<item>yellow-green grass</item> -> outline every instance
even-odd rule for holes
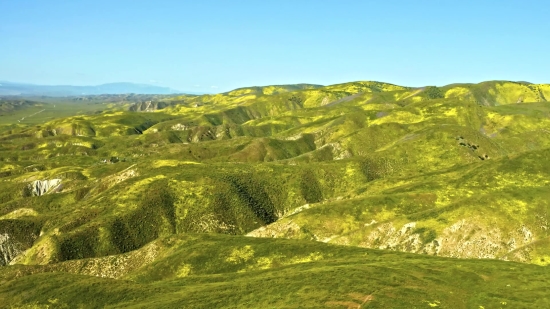
[[[548,306],[548,272],[542,266],[485,260],[461,260],[431,257],[393,252],[336,246],[304,241],[277,240],[215,235],[188,235],[166,238],[146,247],[132,256],[115,256],[101,260],[83,260],[45,266],[10,266],[0,271],[0,296],[11,301],[7,308],[48,307],[109,307],[218,308],[278,307],[293,308],[345,307],[362,308],[431,308],[435,307],[468,308],[540,308]],[[120,269],[113,268],[109,258],[127,271],[118,280],[100,277],[120,276]]]

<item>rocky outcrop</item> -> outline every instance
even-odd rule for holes
[[[146,101],[142,102],[140,102],[132,104],[129,108],[130,111],[141,112],[151,112],[157,110],[163,109],[169,106],[170,106],[170,104],[166,102]]]
[[[23,251],[20,245],[11,238],[9,234],[0,234],[0,266],[8,265],[11,260],[12,260]]]
[[[281,238],[279,237],[288,238],[299,238],[301,234],[300,226],[291,220],[286,222],[278,221],[267,226],[261,227],[246,234],[246,236],[252,237],[273,238]]]
[[[172,130],[177,131],[184,131],[189,129],[189,127],[180,123],[176,124],[171,127]]]
[[[256,229],[246,235],[253,237],[280,238],[292,238],[297,239],[310,237],[314,240],[342,245],[352,245],[367,248],[371,248],[441,256],[457,258],[500,259],[531,263],[534,257],[530,253],[529,245],[536,240],[531,228],[525,225],[520,225],[508,230],[471,220],[462,219],[448,226],[441,231],[437,232],[433,229],[418,226],[418,222],[408,222],[404,224],[398,224],[394,222],[387,222],[379,223],[374,221],[364,224],[364,228],[344,235],[334,235],[327,237],[327,235],[304,234],[303,227],[297,224],[291,219],[287,220],[282,219],[267,226]]]
[[[439,233],[427,228],[418,228],[416,222],[409,222],[400,227],[391,222],[378,224],[361,237],[360,247],[383,249],[459,258],[470,258],[497,259],[512,251],[518,250],[534,241],[534,236],[530,229],[524,225],[519,226],[511,231],[506,231],[498,227],[485,225],[471,220],[462,219],[449,226]],[[348,245],[352,240],[354,236],[350,237],[340,237],[331,242]],[[521,251],[526,257],[514,259],[521,262],[530,262],[529,253]]]
[[[38,180],[34,181],[30,184],[28,188],[32,196],[41,196],[56,189],[60,187],[61,183],[61,179],[52,179],[50,180]]]

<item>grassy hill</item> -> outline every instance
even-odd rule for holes
[[[3,116],[13,111],[31,107],[38,106],[40,105],[40,103],[29,100],[21,99],[14,99],[12,98],[8,99],[0,98],[0,115]]]
[[[306,84],[242,88],[216,95],[163,97],[159,100],[118,104],[97,113],[72,113],[40,122],[6,126],[0,133],[0,263],[1,294],[19,306],[130,306],[146,307],[155,302],[163,306],[222,307],[388,307],[451,307],[456,308],[545,307],[550,246],[548,215],[550,208],[550,86],[522,82],[492,81],[483,83],[414,88],[376,82],[355,82],[326,86]],[[42,287],[21,295],[37,279]],[[80,295],[85,285],[90,294]]]

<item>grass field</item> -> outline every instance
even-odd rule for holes
[[[60,101],[58,102],[49,102],[37,103],[40,105],[28,107],[24,109],[14,110],[0,114],[0,132],[8,130],[17,127],[41,124],[61,118],[82,115],[91,115],[99,113],[106,110],[119,109],[124,107],[117,107],[116,104],[110,103],[88,103],[65,101]]]
[[[481,308],[544,308],[550,305],[548,291],[549,273],[545,267],[507,262],[486,260],[462,260],[432,257],[387,251],[328,245],[306,241],[259,239],[235,236],[189,234],[185,236],[169,237],[155,242],[158,259],[116,279],[100,278],[108,274],[108,258],[41,266],[13,266],[3,273],[0,295],[11,300],[11,308],[29,307],[88,308],[92,307],[165,308],[236,308]],[[112,257],[111,263],[116,260],[116,267],[111,266],[109,270],[132,269],[131,257],[116,259]],[[146,264],[145,258],[133,260]],[[141,251],[153,250],[151,245]]]

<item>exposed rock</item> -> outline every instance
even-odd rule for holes
[[[246,236],[253,237],[276,238],[280,237],[293,238],[293,236],[298,236],[300,233],[300,226],[290,220],[284,224],[282,221],[277,221],[267,226],[261,227],[253,231],[246,234]]]
[[[416,222],[411,222],[404,225],[399,229],[395,228],[392,223],[385,223],[381,224],[368,235],[359,246],[365,247],[394,250],[421,253],[424,247],[419,234],[414,233],[416,226]]]
[[[295,134],[297,135],[290,136],[284,139],[286,140],[290,140],[292,141],[297,140],[303,137],[302,134]]]
[[[310,204],[305,204],[301,206],[296,208],[293,210],[286,213],[282,216],[279,217],[287,217],[298,213],[310,208]]]
[[[436,255],[460,258],[485,258],[494,259],[534,241],[534,236],[527,226],[522,226],[514,232],[506,233],[498,228],[478,224],[464,220],[460,220],[443,230],[440,236],[435,236],[427,242],[423,241],[415,222],[408,223],[397,229],[392,223],[384,223],[377,226],[365,237],[360,245],[362,247],[375,248]],[[346,244],[347,238],[337,239],[336,243]],[[529,260],[529,256],[518,260],[525,262]]]
[[[11,260],[12,260],[23,251],[20,245],[12,239],[11,239],[9,234],[0,234],[0,266],[8,265]]]
[[[135,177],[139,175],[135,169],[130,169],[136,165],[134,164],[128,168],[112,176],[105,180],[113,181],[113,185],[134,177]]]
[[[187,126],[179,123],[174,125],[170,128],[173,130],[178,131],[183,131],[188,130],[188,126]]]
[[[352,154],[346,149],[344,149],[340,143],[332,143],[328,144],[333,147],[332,148],[333,156],[334,160],[340,160],[348,158],[352,156]]]
[[[348,235],[325,235],[321,237],[313,234],[308,235],[317,241],[328,242],[341,245],[356,245],[360,247],[434,255],[459,258],[510,259],[522,262],[531,262],[531,257],[527,245],[532,244],[536,239],[529,227],[522,225],[511,231],[505,231],[497,227],[485,225],[475,221],[460,220],[438,232],[429,228],[418,227],[416,222],[409,222],[405,224],[396,226],[394,222],[378,223],[373,219],[370,223],[365,223],[364,228]],[[301,227],[291,220],[280,220],[267,226],[261,227],[247,234],[252,237],[283,238],[301,238],[305,236]],[[309,208],[307,204],[288,213],[284,218]],[[357,238],[361,239],[357,245]]]
[[[129,108],[130,111],[141,112],[154,112],[152,111],[163,109],[169,106],[170,104],[166,102],[146,101],[142,102],[140,102],[132,104]]]
[[[60,187],[61,183],[61,179],[53,179],[49,180],[36,180],[29,184],[29,189],[32,196],[41,196],[47,193],[55,190],[55,189]]]

